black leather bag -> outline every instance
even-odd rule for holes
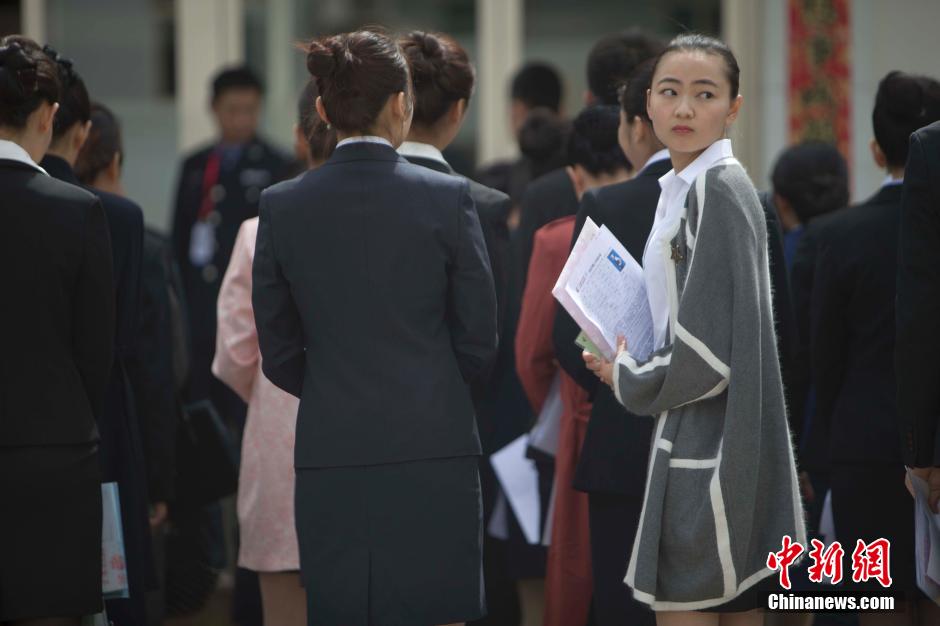
[[[198,507],[234,494],[237,489],[237,456],[233,440],[210,401],[206,400],[181,407],[181,421],[177,433],[177,451],[176,504],[181,507]]]

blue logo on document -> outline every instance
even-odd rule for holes
[[[610,262],[615,266],[618,272],[623,270],[625,266],[625,261],[613,250],[611,250],[607,257]]]

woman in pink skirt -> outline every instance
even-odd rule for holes
[[[239,231],[219,295],[217,346],[212,371],[249,405],[243,440],[237,504],[240,535],[238,566],[259,572],[265,626],[303,626],[306,622],[306,598],[300,582],[298,544],[294,521],[294,473],[293,458],[298,399],[277,388],[263,374],[251,300],[253,263],[258,218],[245,220]],[[300,122],[297,127],[298,145],[306,151],[308,164],[312,169],[328,158],[336,143],[335,133],[319,120],[315,111],[316,87],[311,83],[300,98]]]

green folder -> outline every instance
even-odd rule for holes
[[[585,333],[584,331],[581,331],[575,340],[575,344],[584,350],[603,360],[605,358],[599,349],[590,339]]]

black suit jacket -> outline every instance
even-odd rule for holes
[[[479,217],[493,275],[498,307],[498,326],[499,338],[503,337],[507,308],[509,250],[509,234],[507,222],[511,205],[510,197],[501,191],[487,187],[468,178],[469,190]],[[409,162],[444,173],[456,176],[461,176],[447,164],[434,159],[410,156],[404,156]]]
[[[650,417],[632,415],[620,404],[609,387],[599,383],[597,378],[584,365],[580,349],[573,342],[581,330],[563,308],[558,306],[553,331],[553,340],[556,356],[565,372],[593,395],[593,406],[574,481],[575,487],[583,491],[628,494],[643,494],[653,423]],[[653,163],[632,180],[585,192],[577,215],[572,246],[588,217],[599,225],[606,225],[634,258],[641,262],[644,250],[653,222],[660,192],[658,179],[671,169],[671,162],[667,159]]]
[[[137,333],[137,349],[128,362],[128,372],[134,392],[137,413],[140,419],[148,479],[148,489],[151,501],[156,502],[171,500],[174,492],[175,472],[175,442],[178,411],[174,365],[173,309],[171,299],[170,277],[167,270],[172,264],[172,253],[168,241],[160,235],[148,230],[144,235],[141,278],[141,302]]]
[[[579,202],[572,181],[565,168],[558,168],[532,181],[526,188],[522,198],[519,228],[515,234],[518,240],[516,265],[515,270],[520,278],[520,294],[524,291],[525,279],[532,253],[535,232],[541,227],[558,218],[576,214],[579,209]]]
[[[800,373],[796,363],[797,345],[796,325],[789,278],[784,257],[783,234],[771,193],[766,191],[759,194],[766,221],[768,238],[768,258],[771,282],[775,329],[777,338],[781,375],[783,381],[791,431],[796,442],[802,432],[804,412],[793,409],[801,397],[805,403],[805,396],[798,396]]]
[[[826,442],[830,464],[840,466],[901,465],[901,457],[896,438],[897,420],[895,379],[893,367],[898,236],[902,188],[898,185],[885,186],[868,201],[832,216],[817,233],[818,248],[811,303],[811,332],[812,378],[816,390],[817,408],[814,423],[819,438]]]
[[[898,405],[904,463],[915,467],[940,466],[940,364],[936,358],[940,347],[940,230],[940,122],[936,122],[912,134],[902,197],[899,256],[899,271],[897,281],[897,339],[895,355],[898,386]]]
[[[0,308],[0,423],[0,446],[29,446],[90,443],[99,438],[96,422],[102,415],[113,356],[114,304],[111,249],[106,217],[98,199],[86,191],[46,175],[28,165],[10,160],[0,160],[0,184],[3,190],[3,201],[0,205],[0,262],[4,268],[3,304]]]
[[[389,146],[359,142],[340,147],[322,167],[267,190],[262,196],[259,228],[253,270],[253,304],[265,374],[275,385],[300,398],[294,462],[299,468],[362,465],[480,454],[480,446],[468,384],[494,356],[497,342],[495,291],[480,224],[466,180],[409,163]]]

